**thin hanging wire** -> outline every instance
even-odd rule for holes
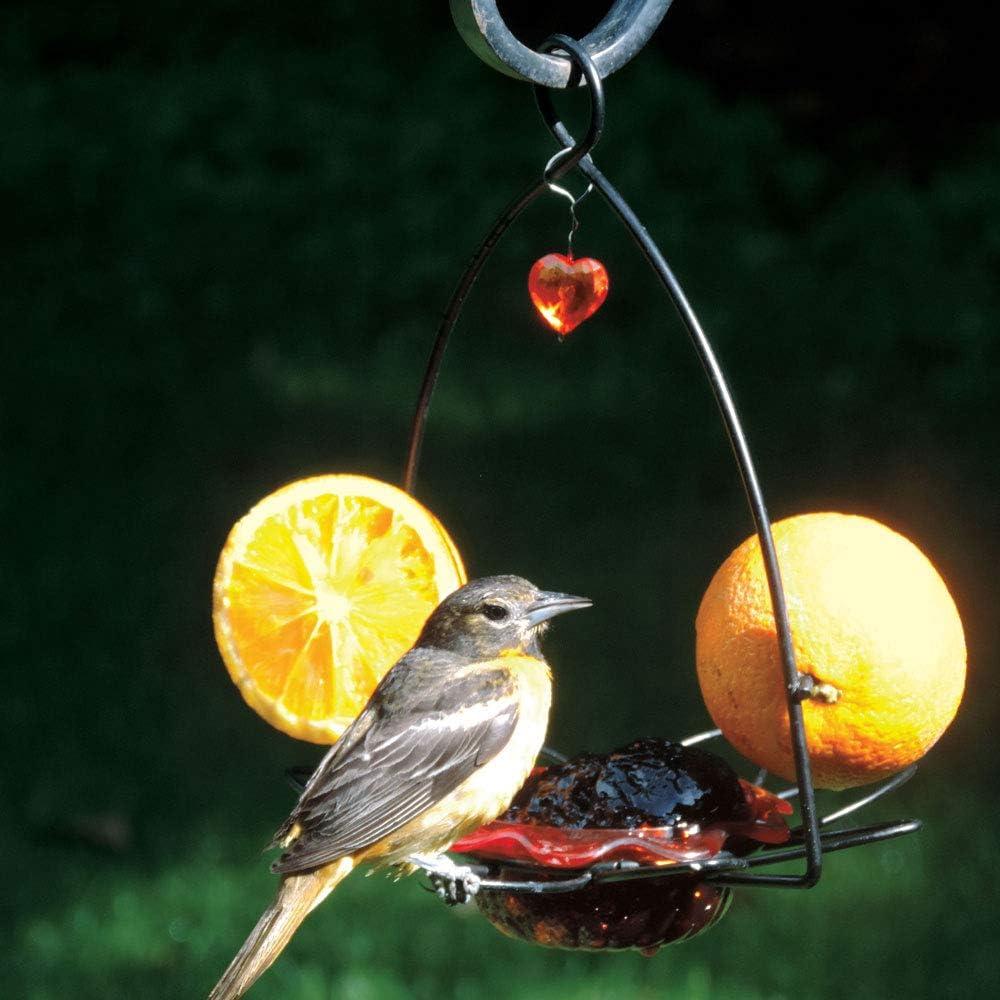
[[[570,204],[571,227],[567,239],[567,255],[570,260],[574,259],[573,246],[574,237],[580,226],[579,218],[576,213],[576,207],[594,190],[594,186],[591,182],[579,197],[575,196],[566,188],[555,183],[551,178],[551,174],[556,164],[560,161],[573,153],[573,147],[567,147],[554,154],[547,163],[543,173],[543,178],[549,190],[567,199]]]

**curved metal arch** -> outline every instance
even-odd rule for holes
[[[506,206],[474,254],[461,277],[442,317],[423,378],[412,423],[403,477],[403,490],[413,492],[430,403],[439,375],[448,341],[461,312],[466,298],[487,260],[508,228],[552,183],[571,171],[594,149],[602,134],[605,121],[605,107],[603,85],[593,63],[588,60],[580,66],[591,98],[591,115],[584,138],[578,143],[571,141],[564,145],[564,155]]]

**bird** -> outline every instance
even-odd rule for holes
[[[280,954],[306,916],[355,868],[363,864],[409,873],[419,867],[429,868],[453,842],[503,813],[529,774],[543,745],[551,701],[551,673],[538,641],[554,616],[592,605],[590,599],[540,589],[520,576],[501,575],[475,579],[448,595],[429,616],[414,646],[387,671],[365,706],[321,761],[270,845],[283,851],[270,868],[282,877],[275,901],[267,908],[209,996],[209,1000],[233,1000],[244,995]]]

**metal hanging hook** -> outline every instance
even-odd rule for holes
[[[590,101],[590,116],[585,134],[579,142],[571,138],[549,160],[543,172],[543,180],[551,188],[553,183],[588,158],[602,136],[606,119],[606,107],[603,83],[595,65],[592,60],[578,65],[574,64],[574,73],[586,86]],[[542,87],[535,87],[536,101],[543,118],[547,123],[560,120],[553,101],[551,91]],[[571,55],[577,43],[567,36],[558,34],[550,37],[540,47],[539,52],[564,52]]]

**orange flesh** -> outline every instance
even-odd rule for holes
[[[265,499],[234,528],[221,557],[216,577],[214,619],[218,643],[226,665],[248,703],[272,724],[293,736],[317,742],[333,742],[360,710],[383,674],[413,643],[429,613],[444,596],[464,581],[464,570],[454,546],[438,522],[412,498],[386,484],[356,476],[324,476],[292,484]]]

